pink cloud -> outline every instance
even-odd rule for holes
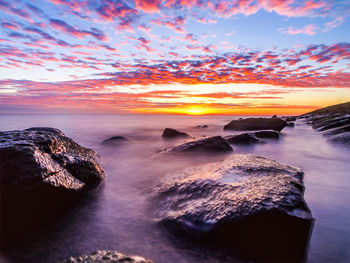
[[[295,28],[291,26],[287,29],[289,30],[281,30],[282,32],[283,33],[291,35],[302,34],[310,35],[315,35],[316,33],[317,26],[314,25],[314,24],[310,24],[300,28]]]
[[[141,10],[146,13],[156,13],[160,12],[160,6],[161,0],[135,0],[135,8]]]

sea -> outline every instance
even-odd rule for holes
[[[226,262],[245,262],[245,260],[221,251],[193,245],[180,238],[176,237],[159,225],[152,211],[152,195],[154,187],[167,175],[189,167],[222,160],[232,153],[252,153],[275,160],[281,163],[299,167],[304,171],[305,199],[312,212],[315,222],[307,250],[305,262],[350,262],[350,148],[329,143],[325,137],[301,120],[296,121],[295,127],[287,127],[283,129],[279,140],[266,139],[266,143],[247,146],[233,146],[234,152],[226,154],[200,154],[165,156],[158,152],[164,149],[182,143],[185,139],[165,140],[161,137],[164,128],[173,128],[186,133],[195,138],[207,136],[235,134],[231,131],[224,131],[223,126],[232,120],[248,116],[213,116],[161,115],[0,115],[0,131],[13,130],[20,130],[32,127],[52,127],[57,128],[81,145],[95,150],[100,156],[101,164],[106,174],[104,182],[81,201],[60,217],[48,228],[18,241],[11,249],[0,252],[0,262],[30,262],[41,263],[60,262],[72,256],[77,256],[97,250],[116,250],[131,255],[139,255],[159,263]],[[102,141],[113,136],[124,136],[129,140],[112,147],[103,145]],[[208,128],[197,128],[196,125],[208,125]]]

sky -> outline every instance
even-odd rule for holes
[[[133,113],[172,114],[202,114],[259,115],[279,114],[288,115],[300,114],[325,106],[350,101],[350,0],[127,0],[0,0],[0,114],[129,114]]]

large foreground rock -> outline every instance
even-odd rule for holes
[[[153,263],[153,261],[144,258],[139,256],[128,256],[117,251],[112,251],[96,250],[98,251],[92,253],[88,255],[85,255],[73,258],[73,257],[61,263]]]
[[[232,151],[232,147],[228,144],[226,140],[220,136],[215,136],[207,138],[192,141],[184,143],[180,145],[172,147],[163,151],[163,153],[171,153],[192,152],[228,152]]]
[[[45,223],[52,213],[58,215],[60,210],[68,204],[73,203],[75,196],[92,188],[97,185],[104,179],[105,175],[98,162],[96,153],[92,150],[83,147],[64,135],[60,130],[51,128],[32,128],[22,131],[10,131],[0,132],[0,188],[1,196],[0,200],[1,212],[1,237],[7,240],[1,240],[1,246],[11,242],[6,238],[11,238],[31,228],[32,223]]]
[[[231,122],[224,126],[224,130],[235,130],[239,131],[254,130],[270,130],[281,131],[287,124],[287,122],[277,117],[273,117],[271,118],[251,118],[235,120],[231,121]]]
[[[297,168],[280,164],[272,160],[250,154],[236,154],[223,161],[187,169],[171,176],[159,186],[156,197],[159,220],[171,229],[181,230],[191,235],[198,236],[226,247],[231,247],[244,255],[259,259],[263,258],[285,260],[303,259],[313,221],[311,213],[303,198],[303,172]]]

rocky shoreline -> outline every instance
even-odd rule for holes
[[[304,120],[308,124],[312,126],[312,128],[322,133],[330,142],[345,146],[350,146],[350,102],[346,103],[340,104],[320,109],[300,116],[297,118]]]

